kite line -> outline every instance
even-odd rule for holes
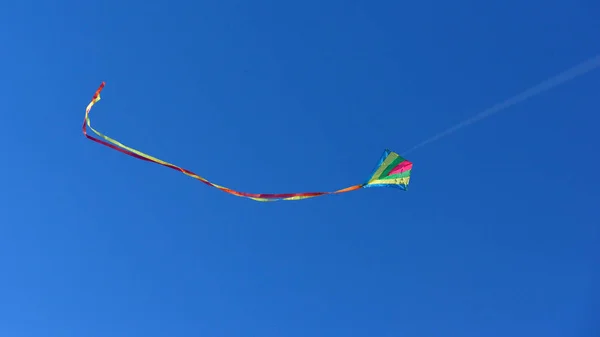
[[[100,94],[105,86],[105,82],[102,82],[92,98],[86,109],[85,115],[82,127],[83,133],[88,139],[135,158],[164,166],[173,169],[202,182],[207,185],[236,196],[263,202],[285,200],[298,200],[327,195],[346,193],[363,188],[376,187],[391,187],[400,189],[406,191],[409,183],[412,168],[413,164],[396,153],[386,149],[382,155],[377,165],[373,171],[370,177],[366,182],[354,185],[338,190],[330,192],[309,192],[277,194],[253,193],[242,192],[218,185],[209,181],[193,172],[149,155],[125,145],[101,133],[93,128],[90,121],[89,114],[93,106],[101,99]],[[102,139],[94,138],[87,133],[87,127],[95,134]]]
[[[568,81],[592,71],[600,66],[600,55],[595,56],[545,81],[485,110],[480,113],[461,122],[441,132],[430,138],[403,152],[403,155],[411,152],[426,145],[436,141],[476,122],[480,121],[527,99],[542,93]]]

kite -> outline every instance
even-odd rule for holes
[[[241,192],[215,184],[191,171],[151,156],[127,146],[95,130],[91,125],[89,115],[90,111],[94,104],[100,100],[100,94],[106,83],[102,82],[86,109],[82,129],[84,136],[93,141],[135,158],[154,163],[179,171],[184,174],[200,181],[207,185],[236,196],[263,202],[271,201],[290,200],[298,200],[327,195],[338,194],[354,191],[362,188],[379,187],[388,187],[397,188],[406,191],[409,183],[412,168],[413,164],[396,153],[386,149],[372,173],[370,177],[366,182],[330,192],[308,192],[276,194],[262,194]],[[87,128],[97,135],[100,139],[88,135]]]

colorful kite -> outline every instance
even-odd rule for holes
[[[369,180],[361,184],[351,186],[346,188],[331,192],[312,192],[277,194],[260,194],[241,192],[230,189],[213,183],[189,170],[185,169],[148,155],[124,145],[92,128],[89,117],[89,113],[94,104],[100,100],[100,93],[106,84],[102,82],[86,109],[85,117],[82,128],[84,135],[89,139],[135,158],[159,164],[181,172],[206,184],[236,196],[249,198],[256,201],[300,200],[325,195],[345,193],[363,188],[374,187],[391,187],[406,190],[409,183],[412,166],[412,163],[391,151],[385,150],[373,172]],[[87,134],[87,126],[91,130],[102,139],[94,138]]]

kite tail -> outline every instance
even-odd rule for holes
[[[225,187],[213,183],[191,171],[151,156],[127,146],[101,133],[93,128],[90,121],[89,114],[93,106],[101,99],[100,94],[106,84],[103,81],[92,98],[86,109],[85,115],[82,128],[83,133],[88,139],[135,158],[164,166],[179,171],[184,174],[200,181],[207,185],[218,189],[222,191],[239,197],[243,197],[258,201],[298,200],[333,194],[339,194],[354,191],[364,187],[387,186],[400,188],[406,191],[409,180],[412,163],[406,160],[395,153],[388,150],[385,151],[370,179],[366,183],[350,186],[336,191],[328,192],[310,192],[275,194],[262,194],[241,192]],[[95,138],[87,134],[87,128],[88,128],[101,139]]]

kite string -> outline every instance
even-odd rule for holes
[[[600,66],[600,54],[599,54],[569,69],[526,90],[471,117],[441,132],[403,152],[403,155],[408,154],[424,146],[434,142],[476,122],[480,121],[527,99],[542,93],[584,74],[596,69]]]

